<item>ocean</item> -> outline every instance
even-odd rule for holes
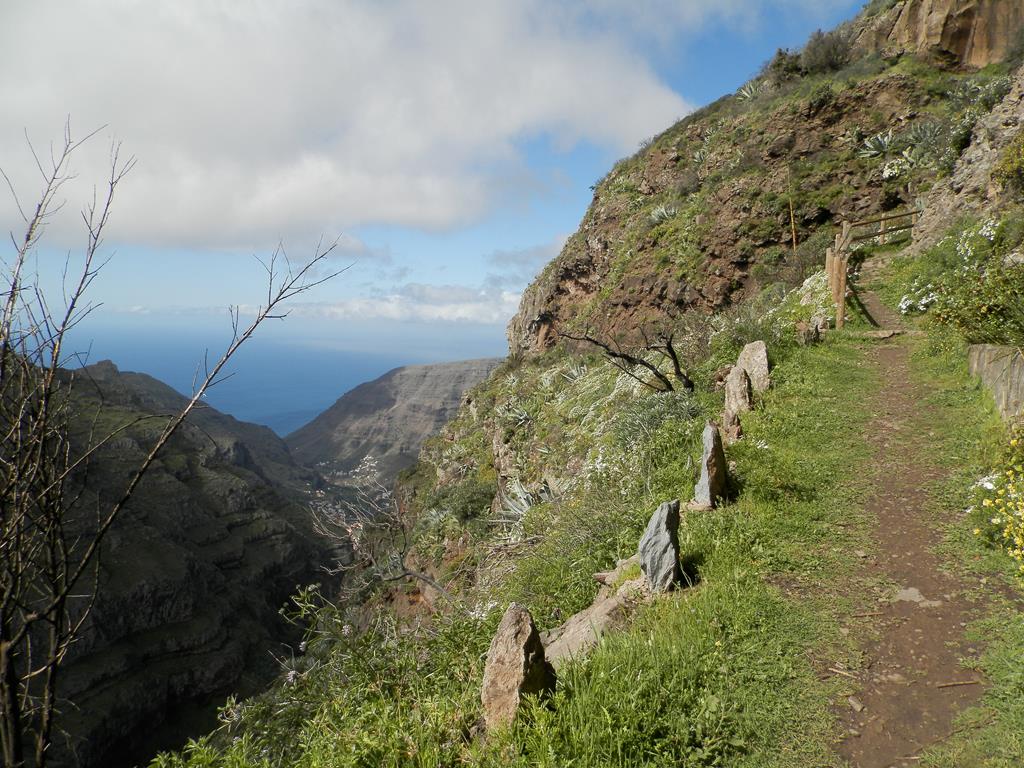
[[[501,354],[492,342],[478,349],[425,349],[420,353],[392,349],[393,344],[381,343],[377,352],[338,349],[279,338],[263,338],[256,336],[247,342],[228,365],[228,377],[211,389],[206,399],[210,405],[241,420],[266,425],[282,437],[310,421],[348,391],[399,366],[463,359]],[[83,332],[72,337],[72,347],[77,351],[87,352],[86,363],[110,359],[120,370],[145,373],[167,384],[183,394],[191,393],[197,367],[202,368],[205,350],[209,348],[211,361],[218,357],[226,342],[225,338],[214,338],[200,332],[149,328],[91,328],[87,335]]]

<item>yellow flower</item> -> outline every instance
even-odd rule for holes
[[[983,500],[983,506],[990,507],[994,504],[993,503],[991,499],[987,498]]]
[[[980,535],[981,531],[981,529],[979,528],[974,528],[974,531],[973,531],[975,535]]]

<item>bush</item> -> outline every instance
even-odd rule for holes
[[[994,220],[960,227],[956,235],[950,235],[923,255],[917,268],[917,275],[906,289],[898,307],[905,314],[928,311],[936,321],[955,330],[969,343],[988,343],[1024,346],[1024,263],[1020,263],[1017,252],[1024,234],[1018,222],[1019,215],[1011,214],[1002,223]]]
[[[763,66],[760,77],[773,84],[778,85],[802,74],[800,55],[785,49],[780,48],[771,59]]]
[[[993,173],[993,177],[1007,189],[1020,193],[1024,192],[1024,130],[1020,130],[1003,153]]]
[[[1024,575],[1024,440],[1019,432],[1010,439],[1002,470],[980,481],[979,486],[983,491],[980,505],[974,509],[978,525],[974,529],[975,535],[984,536],[991,544],[1003,548],[1019,565],[1019,571]]]
[[[457,519],[463,522],[480,517],[486,514],[490,508],[497,491],[496,484],[492,482],[487,482],[474,478],[470,478],[458,484],[440,489],[433,494],[426,502],[425,507],[446,510]]]
[[[812,34],[800,56],[800,65],[805,72],[811,74],[821,74],[840,70],[850,61],[851,43],[845,32],[838,30],[825,33],[819,29]]]

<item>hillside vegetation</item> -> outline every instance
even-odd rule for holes
[[[892,54],[861,44],[866,27],[912,3],[872,3],[862,18],[839,33],[815,35],[803,52],[781,52],[744,88],[680,122],[620,163],[595,186],[595,202],[564,251],[535,281],[509,329],[512,353],[421,452],[419,464],[402,477],[398,496],[415,540],[412,558],[448,595],[414,580],[378,592],[367,605],[344,605],[314,586],[295,597],[292,619],[307,628],[306,641],[267,694],[225,706],[219,730],[153,762],[160,768],[215,766],[839,766],[840,703],[856,692],[868,629],[853,619],[873,616],[890,584],[863,574],[875,523],[863,502],[886,469],[871,436],[888,387],[862,299],[872,290],[923,333],[884,341],[911,361],[906,371],[923,407],[900,438],[942,478],[919,488],[913,512],[935,516],[943,565],[968,579],[980,606],[970,630],[988,642],[968,663],[985,673],[990,687],[949,741],[913,758],[932,766],[1019,765],[1024,758],[1019,659],[1024,650],[1024,619],[1004,593],[1019,598],[1020,523],[989,511],[1018,497],[1021,449],[964,368],[965,344],[978,340],[1022,345],[1020,133],[1022,82],[1012,59],[970,71],[913,51]],[[661,502],[692,497],[705,424],[722,413],[721,372],[752,341],[767,342],[774,384],[742,418],[743,439],[730,445],[731,503],[713,510],[687,512],[680,529],[682,564],[690,586],[642,605],[588,655],[562,665],[553,697],[528,703],[511,727],[482,734],[480,692],[487,647],[509,602],[526,606],[541,630],[549,630],[591,604],[599,588],[592,575],[633,554],[648,519]],[[985,183],[967,220],[924,218],[912,242],[867,243],[853,258],[871,268],[855,285],[847,331],[830,331],[820,345],[798,346],[795,325],[828,315],[829,299],[821,267],[837,221],[916,204],[938,211],[964,190],[962,155],[982,148]],[[643,341],[668,336],[694,387],[661,387],[648,369],[601,353],[598,345],[561,338],[585,335],[643,358],[672,381],[670,359]],[[983,141],[980,127],[1000,110],[998,124]],[[999,483],[973,484],[997,468]]]

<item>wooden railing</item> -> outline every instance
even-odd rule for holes
[[[921,212],[917,208],[909,210],[855,222],[843,221],[840,232],[836,235],[834,247],[829,248],[826,254],[826,271],[829,286],[836,309],[836,329],[842,329],[845,324],[845,310],[848,276],[848,264],[853,244],[877,238],[880,244],[885,244],[888,238],[894,233],[912,230],[917,224]]]

